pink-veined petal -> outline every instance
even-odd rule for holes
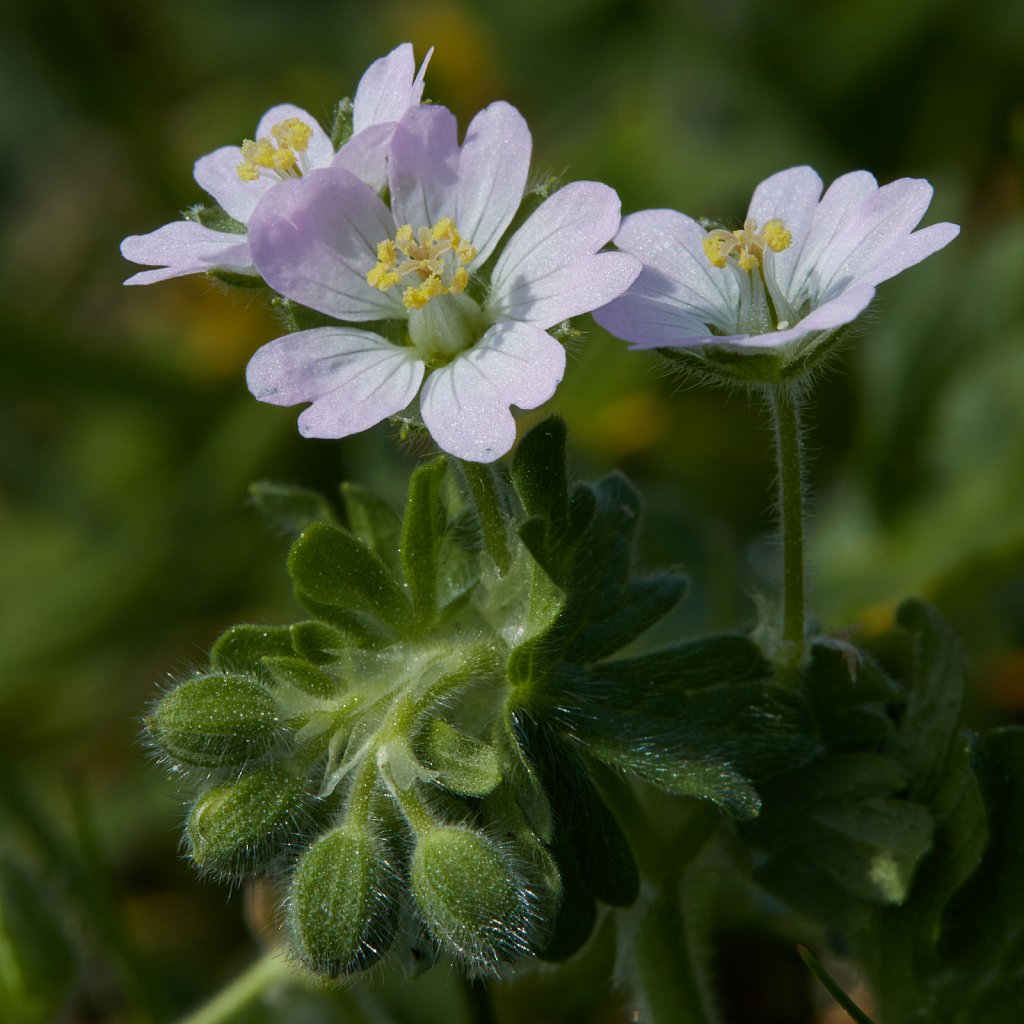
[[[377,264],[376,244],[395,235],[395,227],[388,209],[368,186],[339,167],[313,171],[304,178],[282,183],[267,194],[251,218],[249,238],[254,262],[270,286],[287,297],[341,320],[360,321],[404,317],[407,313],[396,290],[384,293],[368,284],[365,276]]]
[[[496,102],[477,114],[470,124],[459,156],[455,220],[459,232],[477,248],[476,265],[482,265],[491,253],[514,216],[522,199],[529,171],[532,144],[529,129],[522,115],[508,103]]]
[[[353,135],[360,133],[372,125],[398,121],[409,108],[419,103],[422,96],[425,71],[434,49],[429,50],[417,74],[413,48],[411,43],[403,43],[386,55],[373,62],[363,75],[358,85],[353,104]]]
[[[686,215],[670,210],[647,210],[625,216],[615,239],[616,246],[638,258],[644,265],[657,271],[672,283],[672,288],[663,291],[689,307],[693,315],[710,324],[729,319],[738,301],[738,291],[734,277],[711,265],[703,249],[707,231]]]
[[[238,175],[238,168],[242,161],[241,149],[237,146],[225,146],[198,159],[194,166],[194,179],[233,218],[245,225],[259,201],[276,182],[269,177],[262,176],[254,181],[245,181]]]
[[[645,266],[637,279],[624,294],[594,312],[593,316],[597,323],[615,336],[631,343],[636,348],[689,346],[729,340],[714,336],[709,329],[707,320],[687,302],[679,284],[652,267]]]
[[[459,152],[456,120],[449,110],[439,106],[420,106],[409,110],[396,127],[391,146],[389,169],[392,208],[397,225],[410,224],[415,232],[419,227],[431,226],[445,216],[454,217]]]
[[[488,313],[493,316],[530,323],[543,329],[569,318],[603,306],[626,290],[640,274],[641,262],[625,252],[603,252],[583,256],[568,264],[557,267],[544,275],[507,284],[499,301],[488,304]]]
[[[334,148],[327,134],[314,116],[303,109],[292,104],[279,104],[267,111],[261,119],[257,128],[257,139],[266,137],[273,138],[272,131],[275,126],[294,117],[311,128],[312,133],[305,154],[310,169],[328,166],[334,155]]]
[[[565,371],[565,350],[553,337],[533,326],[515,323],[501,323],[491,327],[477,345],[461,354],[449,365],[433,372],[426,380],[421,396],[421,410],[424,421],[435,441],[444,451],[468,461],[491,462],[505,454],[515,442],[516,428],[510,405],[526,409],[536,408],[552,396]]]
[[[147,234],[129,236],[122,241],[120,250],[125,259],[135,263],[160,266],[160,269],[140,272],[127,279],[124,284],[147,284],[175,277],[217,269],[221,269],[250,274],[256,273],[246,236],[218,231],[190,221],[175,221]]]
[[[602,183],[582,181],[566,185],[543,202],[509,240],[494,269],[488,306],[495,310],[503,310],[513,295],[520,296],[530,285],[587,255],[593,254],[615,235],[620,223],[620,202],[614,190]],[[514,298],[516,306],[522,300]]]
[[[341,148],[333,159],[331,166],[342,168],[357,177],[375,191],[379,192],[388,183],[388,157],[392,136],[397,125],[394,121],[371,126],[354,136]]]
[[[263,346],[250,360],[246,374],[248,387],[257,400],[278,405],[291,405],[301,402],[314,403],[299,416],[299,430],[306,437],[337,438],[360,432],[405,408],[417,393],[425,370],[414,349],[397,347],[371,331],[327,327],[294,333]]]
[[[759,229],[763,229],[766,222],[772,219],[780,219],[793,238],[789,247],[781,252],[771,254],[773,276],[784,295],[789,293],[790,281],[822,193],[823,184],[818,174],[811,167],[801,166],[781,171],[764,180],[756,188],[749,207],[748,216],[756,221]]]

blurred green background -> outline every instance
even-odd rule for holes
[[[619,190],[625,211],[659,206],[740,219],[755,183],[780,168],[808,162],[826,179],[863,166],[883,180],[926,176],[937,190],[927,221],[956,220],[964,233],[949,249],[889,284],[810,412],[814,607],[825,627],[868,639],[886,628],[897,600],[911,592],[938,603],[969,648],[976,723],[1024,717],[1024,6],[1015,0],[773,0],[386,0],[370,5],[260,0],[142,4],[128,0],[8,0],[0,43],[0,575],[0,894],[23,893],[0,916],[0,943],[20,943],[0,981],[38,994],[38,1015],[77,1022],[170,1020],[213,992],[251,959],[272,899],[199,880],[178,853],[182,796],[137,745],[139,719],[161,685],[201,664],[212,638],[234,621],[285,621],[293,614],[283,564],[286,542],[269,534],[246,502],[247,483],[264,477],[332,490],[343,477],[375,486],[397,503],[417,455],[397,448],[386,427],[341,443],[300,440],[293,411],[258,405],[243,387],[246,358],[279,331],[267,310],[196,277],[125,290],[119,239],[154,229],[203,196],[190,177],[195,157],[250,135],[265,108],[289,100],[325,117],[370,61],[404,40],[435,48],[426,93],[465,120],[494,98],[511,100],[532,124],[536,170],[607,181]],[[568,420],[578,473],[590,476],[621,465],[646,493],[648,564],[679,563],[695,578],[673,631],[751,625],[753,596],[772,578],[771,471],[764,413],[741,396],[677,387],[649,354],[632,354],[589,322],[552,406]],[[601,989],[535,974],[518,989],[541,992],[549,1020],[626,1021],[630,1007]],[[395,1019],[429,1020],[462,1004],[456,979],[443,969],[416,983]],[[296,997],[251,1019],[326,1020],[328,997]],[[76,954],[65,964],[56,938],[42,933],[40,961],[30,931],[44,927],[30,891],[51,907]],[[750,961],[732,966],[734,1020],[796,1020],[742,1009]],[[356,1015],[360,992],[339,998]]]

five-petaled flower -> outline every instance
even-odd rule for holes
[[[134,274],[125,284],[147,284],[183,275],[218,270],[255,276],[256,272],[245,230],[261,200],[281,182],[301,178],[316,168],[340,166],[378,190],[387,182],[386,160],[392,134],[405,111],[421,101],[429,52],[417,74],[412,45],[406,42],[370,65],[360,80],[352,106],[352,137],[336,152],[327,134],[311,114],[288,103],[273,107],[260,119],[254,140],[220,148],[196,161],[193,177],[235,223],[232,230],[219,230],[191,220],[174,221],[146,235],[126,237],[121,246],[122,255],[132,262],[159,267]]]
[[[925,180],[905,178],[880,187],[870,173],[858,170],[838,178],[822,196],[822,181],[811,167],[797,167],[774,174],[756,188],[742,230],[706,229],[686,215],[670,210],[648,210],[625,217],[614,244],[642,261],[644,268],[629,290],[593,315],[609,332],[639,348],[727,345],[758,349],[775,348],[804,338],[813,343],[856,319],[871,302],[877,285],[946,246],[959,232],[957,225],[942,223],[915,231],[931,200],[932,188]]]
[[[385,322],[378,332],[341,324],[300,331],[271,342],[256,353],[246,370],[250,390],[261,401],[282,405],[312,402],[299,418],[300,432],[309,437],[338,438],[356,433],[404,410],[420,392],[419,414],[440,448],[462,459],[488,463],[506,453],[515,441],[515,423],[509,406],[532,410],[550,398],[565,372],[565,350],[547,330],[568,318],[605,304],[626,289],[640,271],[639,262],[623,252],[598,252],[615,235],[620,223],[620,203],[614,190],[597,182],[570,183],[543,201],[491,261],[524,196],[532,141],[522,116],[506,102],[496,102],[475,116],[460,147],[454,117],[443,107],[410,108],[393,135],[389,162],[390,208],[361,180],[338,166],[313,171],[300,183],[284,183],[262,202],[249,223],[254,262],[268,284],[287,298],[347,323]]]

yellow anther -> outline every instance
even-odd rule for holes
[[[416,275],[421,283],[409,285],[403,292],[403,302],[408,309],[422,309],[432,298],[447,294],[460,294],[468,287],[469,275],[464,265],[476,257],[477,251],[471,244],[463,241],[451,217],[444,217],[431,226],[421,226],[414,230],[410,223],[399,226],[393,239],[385,239],[377,244],[377,263],[367,274],[366,280],[373,287],[385,292],[408,276]]]
[[[730,256],[735,258],[737,267],[747,272],[755,270],[763,264],[766,250],[778,253],[786,249],[791,244],[792,236],[780,219],[774,218],[767,221],[759,233],[756,221],[748,217],[742,229],[731,232],[719,229],[709,232],[703,241],[703,250],[708,261],[717,268],[726,268]]]
[[[311,127],[298,118],[292,117],[272,127],[271,132],[279,147],[283,149],[290,149],[296,152],[306,152],[313,133]]]
[[[407,287],[403,294],[403,302],[408,309],[421,309],[434,297],[447,293],[448,289],[436,275],[431,275],[418,287]]]
[[[280,148],[275,150],[272,159],[272,168],[280,174],[285,174],[297,168],[297,159],[294,151],[289,148]]]
[[[770,249],[774,252],[778,253],[788,248],[792,241],[791,233],[786,229],[782,221],[778,219],[772,219],[767,221],[762,230],[762,236]]]
[[[728,234],[722,231],[715,231],[707,235],[703,241],[703,247],[706,257],[714,267],[722,268],[726,266],[727,245],[732,243],[728,243],[720,236]]]
[[[737,258],[737,262],[740,268],[745,271],[751,271],[757,268],[760,264],[758,257],[748,249],[743,248]]]

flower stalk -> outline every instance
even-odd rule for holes
[[[805,632],[804,498],[803,493],[803,466],[799,392],[790,384],[778,384],[771,387],[768,393],[774,432],[777,469],[778,507],[783,554],[782,584],[783,588],[782,643],[776,661],[785,672],[795,672],[803,660]]]

